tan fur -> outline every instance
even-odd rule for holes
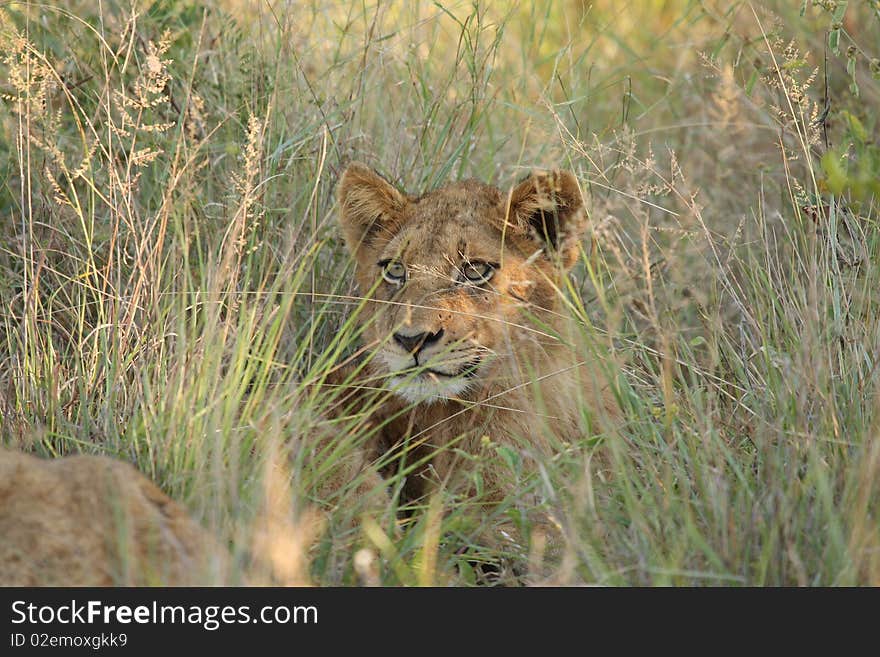
[[[155,485],[130,465],[106,457],[78,456],[47,460],[0,448],[0,586],[194,585],[214,584],[223,560],[223,552],[209,535]]]
[[[534,467],[534,457],[550,456],[556,441],[576,440],[590,434],[581,412],[584,400],[603,419],[618,417],[617,405],[609,391],[595,385],[586,352],[567,346],[575,334],[561,309],[559,286],[578,257],[580,240],[587,226],[587,215],[576,178],[565,171],[534,173],[505,193],[472,179],[454,183],[420,196],[405,195],[364,165],[352,164],[345,172],[339,186],[340,223],[347,244],[357,263],[356,276],[360,292],[371,299],[360,319],[371,358],[364,376],[402,393],[391,396],[373,420],[385,428],[374,446],[374,457],[408,446],[408,463],[424,458],[428,463],[408,479],[407,490],[415,498],[428,491],[426,484],[452,486],[470,479],[469,456],[487,456],[481,475],[491,501],[511,491],[492,446],[508,444],[524,454],[528,467]],[[433,346],[435,373],[423,371],[395,377],[396,365],[416,357],[391,336],[442,335]],[[469,261],[497,264],[490,282],[473,286],[461,281],[461,267]],[[406,281],[401,285],[383,280],[381,262],[400,262],[406,267]],[[438,385],[457,392],[420,401],[417,395]]]

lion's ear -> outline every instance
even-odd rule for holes
[[[386,180],[365,165],[358,163],[352,163],[346,169],[339,184],[340,221],[347,246],[353,255],[360,258],[397,233],[402,223],[402,212],[408,201],[406,197]]]
[[[509,229],[522,236],[527,236],[543,248],[548,257],[559,258],[564,268],[570,268],[576,262],[578,254],[578,244],[587,226],[587,216],[577,179],[571,173],[563,171],[534,172],[516,185],[510,192],[505,216]]]

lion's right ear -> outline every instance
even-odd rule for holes
[[[587,227],[587,215],[577,178],[569,172],[560,170],[533,172],[510,191],[505,217],[507,225],[520,235],[527,236],[550,257],[557,257],[565,269],[571,268],[577,260],[580,240]]]
[[[365,165],[356,162],[349,165],[343,174],[339,186],[340,222],[347,246],[353,255],[360,260],[389,240],[399,231],[403,221],[403,211],[408,201],[406,197],[386,180]]]

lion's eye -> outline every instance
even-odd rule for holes
[[[461,268],[461,275],[463,280],[476,285],[480,285],[489,281],[494,274],[495,268],[492,264],[484,262],[465,262]]]
[[[398,261],[388,260],[379,262],[378,264],[382,267],[382,276],[384,280],[393,284],[400,285],[406,280],[406,268],[404,264]]]

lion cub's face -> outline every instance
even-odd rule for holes
[[[576,261],[578,241],[584,229],[586,216],[576,179],[569,173],[554,172],[532,175],[506,194],[474,180],[454,183],[418,197],[406,196],[362,164],[351,164],[340,182],[341,223],[347,244],[357,261],[357,278],[361,293],[371,298],[371,309],[365,316],[368,345],[376,351],[373,363],[391,375],[391,387],[410,402],[425,402],[468,395],[501,376],[508,377],[524,364],[522,357],[540,357],[540,343],[549,340],[527,317],[555,307],[559,277]]]

